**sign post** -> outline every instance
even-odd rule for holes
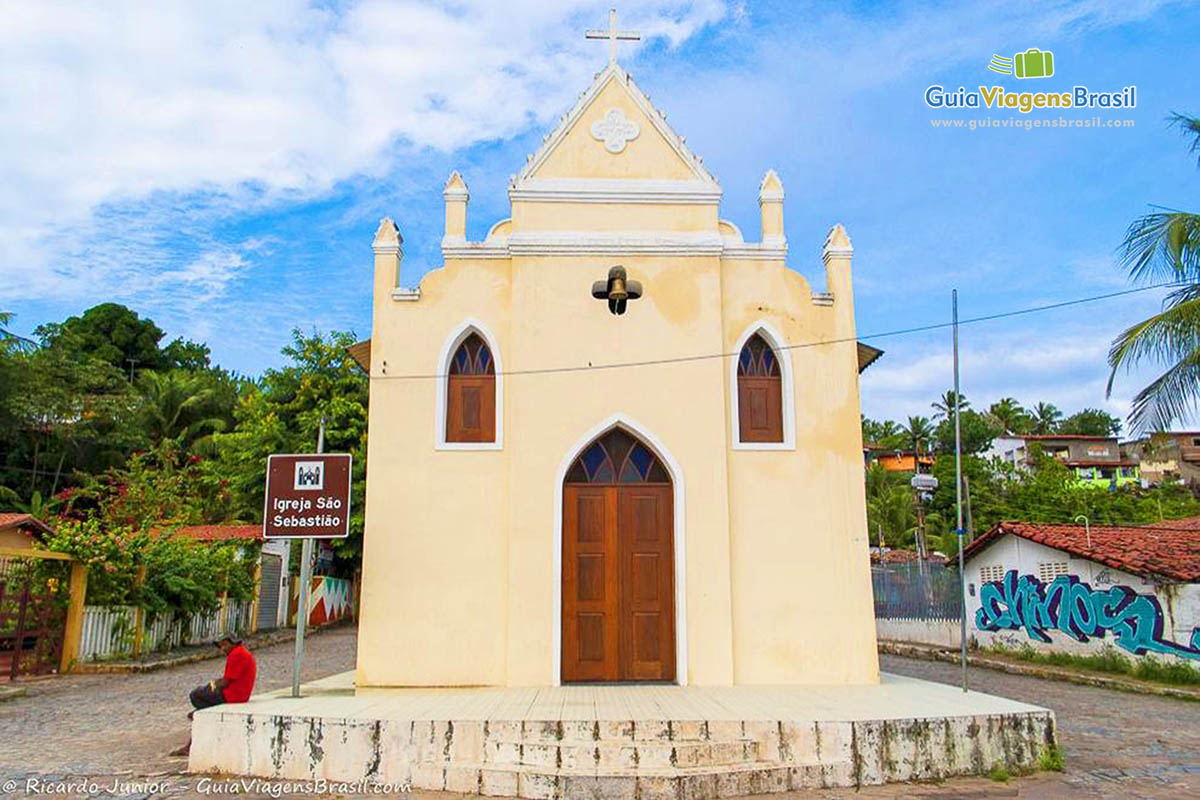
[[[292,697],[299,697],[300,676],[307,620],[314,544],[314,539],[345,538],[349,533],[351,474],[351,456],[347,454],[324,454],[325,423],[322,419],[316,454],[276,454],[268,457],[264,511],[264,539],[301,539],[303,544],[300,568],[292,690]]]

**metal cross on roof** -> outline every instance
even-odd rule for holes
[[[617,40],[640,41],[642,35],[637,31],[622,31],[617,29],[617,15],[616,8],[611,8],[609,14],[609,26],[607,30],[597,29],[591,29],[584,32],[587,39],[609,39],[609,53],[610,63],[615,63],[617,59]]]

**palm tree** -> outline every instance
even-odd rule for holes
[[[159,373],[147,370],[138,375],[138,389],[141,396],[139,407],[143,428],[154,445],[169,440],[181,446],[195,449],[206,447],[212,433],[225,429],[225,420],[209,413],[216,391],[204,381],[203,376],[182,371]]]
[[[911,442],[915,457],[921,453],[921,443],[925,443],[928,452],[928,445],[934,433],[934,427],[928,417],[920,416],[909,416],[903,431]]]
[[[9,330],[9,326],[14,316],[11,312],[0,311],[0,351],[16,350],[26,352],[36,348],[36,343]]]
[[[1063,414],[1052,404],[1044,402],[1038,402],[1033,408],[1030,413],[1032,424],[1032,433],[1037,434],[1049,434],[1054,432],[1063,418]]]
[[[1028,414],[1016,399],[1011,397],[1004,397],[992,404],[988,410],[989,416],[1002,428],[1005,433],[1010,434],[1018,432],[1028,420]]]
[[[895,546],[904,546],[912,541],[915,528],[915,519],[913,508],[912,490],[904,485],[891,484],[881,487],[880,491],[867,499],[868,523],[870,535],[877,542],[881,530],[885,540]]]
[[[953,418],[953,411],[955,407],[955,393],[952,389],[944,392],[941,398],[930,405],[934,410],[933,420],[939,420],[945,419],[949,420]],[[970,401],[961,392],[958,397],[958,409],[964,410],[970,407]]]
[[[1110,369],[1107,392],[1111,394],[1117,371],[1121,369],[1129,370],[1144,360],[1169,364],[1168,368],[1134,396],[1128,423],[1136,434],[1148,429],[1163,430],[1195,408],[1200,397],[1200,214],[1166,209],[1137,218],[1129,227],[1122,245],[1121,265],[1135,282],[1168,282],[1180,284],[1165,297],[1163,310],[1125,330],[1112,343],[1108,358]],[[1172,114],[1169,120],[1191,138],[1191,152],[1200,151],[1200,118]]]

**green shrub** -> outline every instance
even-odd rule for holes
[[[992,652],[1030,662],[1076,669],[1082,669],[1129,676],[1144,680],[1181,685],[1200,685],[1200,669],[1186,662],[1174,659],[1160,659],[1149,655],[1134,659],[1112,646],[1106,646],[1097,652],[1086,654],[1077,654],[1058,651],[1040,651],[1028,643],[1023,643],[1017,648],[998,643],[989,648]]]
[[[1200,683],[1200,670],[1185,662],[1176,660],[1161,660],[1151,656],[1146,656],[1138,661],[1133,673],[1137,677],[1142,679],[1175,684],[1195,685]]]
[[[1002,783],[1007,782],[1010,778],[1010,774],[1006,766],[1002,764],[997,764],[988,772],[988,777],[993,781]]]
[[[1064,756],[1061,748],[1057,744],[1052,744],[1044,749],[1040,754],[1038,761],[1038,768],[1043,771],[1049,771],[1062,772],[1064,769]]]

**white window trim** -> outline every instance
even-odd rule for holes
[[[579,438],[568,452],[557,471],[553,487],[554,501],[552,608],[553,619],[552,640],[553,666],[552,685],[559,686],[562,682],[562,585],[563,507],[565,479],[570,468],[583,449],[613,428],[621,427],[636,437],[653,451],[670,474],[673,492],[673,509],[676,666],[676,685],[686,686],[688,682],[687,611],[685,529],[686,514],[684,474],[680,464],[657,437],[626,414],[618,413],[609,417]]]
[[[776,451],[795,450],[795,409],[791,351],[783,349],[786,341],[768,321],[760,320],[747,328],[736,342],[730,362],[730,398],[732,449],[752,451]],[[760,334],[772,348],[781,369],[782,416],[783,442],[744,442],[740,440],[739,397],[737,381],[737,369],[741,351],[748,339],[756,333]]]
[[[481,321],[472,318],[464,321],[447,338],[438,357],[436,372],[435,433],[435,449],[450,451],[494,451],[503,449],[503,374],[500,350],[496,339]],[[491,442],[446,442],[447,386],[451,359],[459,346],[472,332],[481,336],[489,347],[495,366],[495,440]]]

